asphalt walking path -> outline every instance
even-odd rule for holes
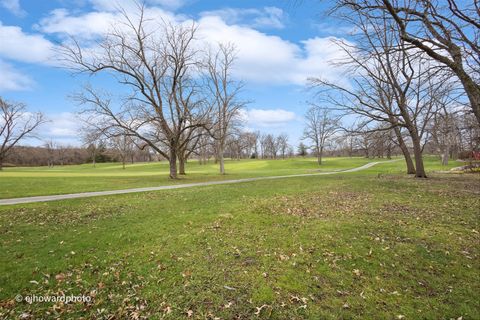
[[[396,160],[389,161],[385,161],[371,162],[359,167],[345,170],[337,171],[290,175],[258,177],[229,180],[213,181],[164,186],[150,187],[136,188],[106,191],[88,192],[67,194],[55,195],[37,196],[6,199],[0,199],[0,205],[10,205],[31,203],[52,201],[100,196],[145,192],[176,189],[196,187],[216,185],[242,183],[256,181],[281,179],[297,177],[317,176],[324,175],[330,175],[342,173],[355,172],[367,169],[378,164],[391,162]]]

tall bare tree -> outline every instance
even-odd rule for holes
[[[7,156],[12,150],[12,148],[16,145],[23,139],[33,137],[34,132],[42,123],[46,122],[42,113],[39,112],[35,113],[31,113],[27,112],[26,105],[21,103],[9,102],[0,97],[0,170],[2,170],[4,161]]]
[[[170,169],[170,178],[177,179],[177,159],[179,150],[188,142],[182,139],[186,131],[204,125],[205,115],[197,102],[200,98],[195,76],[198,72],[199,59],[195,44],[196,25],[176,24],[146,18],[144,5],[138,5],[136,15],[123,11],[122,20],[117,22],[100,42],[99,49],[93,53],[85,51],[77,40],[72,45],[64,46],[61,52],[70,67],[81,72],[90,74],[105,73],[113,74],[120,84],[124,85],[132,94],[117,107],[111,100],[89,88],[76,98],[86,106],[84,111],[100,118],[103,129],[111,131],[110,135],[126,133],[130,136],[138,138],[169,161]]]
[[[234,44],[219,44],[217,52],[210,51],[206,60],[207,72],[208,86],[212,100],[213,111],[214,117],[213,122],[212,135],[217,143],[217,149],[220,173],[225,175],[224,158],[225,144],[232,130],[236,120],[238,120],[240,110],[244,107],[245,103],[239,100],[239,94],[243,86],[241,82],[234,80],[232,76],[232,69],[234,65],[236,57],[236,50]]]
[[[352,83],[351,87],[326,82],[320,79],[313,79],[312,83],[334,90],[335,94],[327,94],[329,102],[339,107],[366,118],[365,125],[374,122],[389,122],[389,126],[375,126],[375,130],[388,130],[398,128],[402,128],[408,132],[413,148],[415,159],[415,173],[417,177],[426,177],[422,155],[426,129],[438,105],[435,96],[445,94],[445,83],[448,83],[447,75],[427,58],[425,54],[397,37],[396,25],[385,15],[382,21],[377,17],[371,18],[353,10],[347,19],[357,27],[359,31],[356,37],[357,43],[353,45],[346,42],[339,42],[348,58],[343,63],[349,67]],[[403,145],[401,132],[396,129],[396,134],[408,165],[409,157],[407,147]]]
[[[317,159],[318,164],[321,165],[322,161],[323,152],[328,140],[336,133],[340,130],[340,116],[332,114],[330,110],[311,103],[311,106],[305,114],[306,124],[304,132],[304,139],[308,139],[314,143],[314,149]]]

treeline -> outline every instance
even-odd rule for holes
[[[68,165],[75,165],[89,163],[122,162],[122,158],[115,149],[110,148],[106,146],[101,146],[93,152],[91,146],[83,147],[77,147],[57,145],[52,145],[50,143],[40,147],[22,146],[14,146],[5,159],[3,165],[4,167],[15,166],[48,166],[50,167]],[[128,155],[128,159],[123,159],[128,163],[152,161],[158,159],[152,154],[147,154],[144,150],[136,149],[132,149],[132,152]]]

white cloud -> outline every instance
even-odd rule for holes
[[[125,20],[117,6],[111,8],[111,10],[89,12],[81,15],[75,15],[66,9],[56,9],[50,12],[49,16],[41,20],[35,27],[39,31],[49,34],[54,34],[60,37],[73,36],[78,39],[88,41],[97,39],[111,30],[114,26],[117,28],[126,28],[126,26],[117,22],[121,21],[124,22]],[[163,20],[168,21],[179,21],[181,16],[176,16],[169,12],[157,7],[150,7],[145,12],[145,20],[150,22]],[[134,17],[136,17],[137,9],[133,7],[121,7]]]
[[[93,39],[107,32],[111,27],[113,23],[118,17],[118,13],[106,12],[92,12],[79,16],[70,15],[70,12],[66,9],[54,9],[47,18],[42,19],[39,24],[35,26],[38,30],[46,33],[63,35],[74,36],[89,40]]]
[[[281,29],[285,27],[284,22],[287,18],[286,15],[282,9],[275,7],[265,7],[261,9],[252,8],[248,9],[228,8],[210,11],[206,11],[199,14],[203,17],[213,16],[214,17],[219,17],[224,21],[231,25],[235,24],[253,27],[254,28],[268,28]]]
[[[304,85],[308,77],[321,77],[328,80],[336,81],[342,77],[341,70],[331,65],[331,61],[343,57],[342,51],[332,43],[335,37],[319,38],[311,38],[299,43],[294,43],[277,36],[272,35],[256,30],[253,26],[226,23],[228,14],[239,14],[235,9],[226,9],[221,11],[204,12],[198,21],[199,27],[198,38],[213,44],[220,42],[231,42],[235,44],[238,50],[238,59],[234,72],[235,76],[244,80],[257,83],[276,84],[291,84]],[[38,30],[50,34],[54,34],[63,40],[67,35],[76,36],[85,42],[87,46],[92,45],[94,40],[109,30],[114,23],[120,19],[120,13],[116,11],[97,11],[76,15],[64,9],[58,9],[53,11],[36,26]],[[187,17],[173,13],[157,7],[147,7],[146,18],[150,20],[158,20],[163,19],[168,21],[185,22],[191,21]],[[279,17],[281,9],[268,7],[261,12],[269,12],[270,16]]]
[[[34,85],[34,81],[28,76],[22,73],[15,69],[11,65],[0,60],[0,92],[5,91],[13,91],[28,90]]]
[[[81,126],[81,123],[78,118],[78,115],[70,112],[63,112],[61,113],[53,114],[49,114],[48,117],[49,122],[45,124],[42,133],[42,137],[55,140],[58,139],[70,139],[78,137]]]
[[[20,27],[16,26],[5,26],[0,21],[0,57],[24,62],[35,63],[46,63],[51,64],[53,63],[51,59],[53,51],[54,45],[42,35],[36,34],[30,34],[24,33]]]
[[[248,125],[255,126],[266,127],[277,126],[281,126],[296,120],[297,116],[293,112],[282,109],[250,109],[242,111],[241,117]]]
[[[252,28],[238,25],[229,25],[219,16],[204,16],[199,21],[200,26],[199,31],[202,37],[213,43],[222,42],[233,42],[238,50],[238,61],[235,72],[237,76],[248,81],[278,84],[305,84],[308,77],[319,76],[331,80],[336,80],[341,77],[341,68],[332,66],[331,61],[343,57],[342,51],[332,43],[335,37],[321,38],[313,38],[302,41],[299,45],[276,36],[266,34]]]
[[[26,11],[21,8],[20,1],[18,0],[1,0],[0,3],[0,5],[15,15],[19,17],[23,17],[26,15]]]

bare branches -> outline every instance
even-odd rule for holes
[[[25,105],[21,103],[8,102],[0,98],[0,171],[2,168],[3,160],[17,143],[25,138],[32,137],[34,132],[41,124],[46,122],[42,113],[39,112],[35,113],[28,113]]]
[[[198,74],[201,63],[195,40],[197,25],[175,24],[165,21],[159,23],[146,17],[144,5],[138,3],[136,15],[122,11],[122,19],[112,26],[111,30],[98,44],[98,49],[94,52],[86,52],[75,38],[69,46],[64,46],[61,51],[65,60],[74,70],[90,74],[105,73],[112,74],[122,86],[130,90],[130,96],[119,102],[100,95],[87,87],[84,92],[76,97],[77,101],[84,106],[83,114],[88,114],[89,118],[99,117],[102,123],[96,126],[104,135],[112,137],[124,135],[137,138],[170,161],[170,178],[177,178],[177,169],[176,162],[179,154],[185,154],[185,150],[190,140],[196,138],[195,131],[200,128],[207,128],[210,122],[208,105],[198,82]]]
[[[345,9],[354,11],[362,17],[371,21],[375,25],[380,25],[386,21],[393,25],[398,38],[422,51],[445,68],[457,76],[465,91],[469,100],[471,109],[480,124],[480,29],[479,10],[477,2],[447,0],[439,1],[421,0],[415,1],[393,0],[353,0],[342,1],[336,6],[337,10]]]
[[[236,49],[234,45],[230,44],[223,44],[219,43],[217,51],[209,50],[205,63],[207,87],[211,98],[210,102],[213,114],[212,125],[210,132],[213,138],[217,141],[218,145],[217,149],[220,162],[220,173],[225,174],[223,155],[226,141],[239,117],[239,113],[246,103],[238,99],[238,95],[243,87],[243,83],[233,80],[231,72],[236,58]]]
[[[314,150],[317,157],[318,164],[321,165],[323,152],[329,139],[340,130],[341,124],[340,125],[341,116],[332,114],[330,110],[311,103],[311,106],[305,114],[306,125],[303,138],[312,141],[314,144]]]

